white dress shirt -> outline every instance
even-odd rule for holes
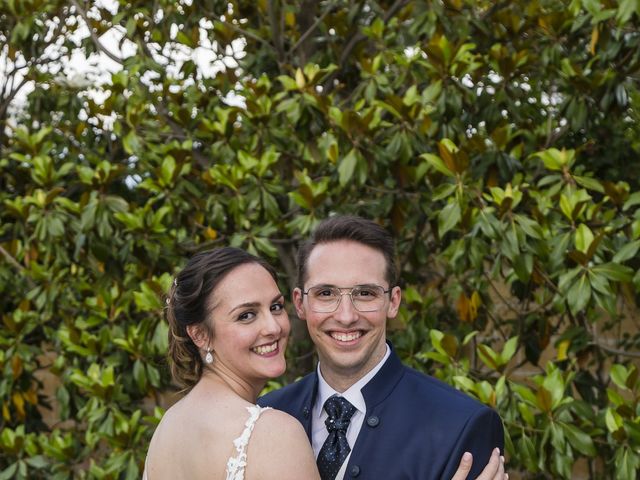
[[[316,459],[322,446],[329,434],[325,424],[328,415],[323,408],[325,401],[330,397],[334,395],[342,396],[352,404],[356,409],[351,419],[346,435],[349,446],[353,448],[365,418],[366,410],[366,404],[363,396],[361,390],[375,375],[380,369],[388,358],[390,354],[390,350],[388,345],[386,345],[386,351],[384,356],[375,367],[343,393],[338,393],[326,382],[321,373],[319,364],[317,368],[318,379],[319,381],[317,395],[314,405],[312,415],[312,445]],[[336,476],[336,480],[343,480],[351,453],[351,451],[341,466]]]

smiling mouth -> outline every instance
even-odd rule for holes
[[[278,341],[276,341],[271,344],[267,345],[263,345],[252,348],[251,350],[259,355],[266,355],[275,351],[278,347]]]
[[[363,336],[363,331],[356,331],[347,333],[341,332],[330,332],[330,336],[335,340],[342,342],[350,342],[358,339]]]

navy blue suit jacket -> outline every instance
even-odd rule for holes
[[[390,356],[376,375],[362,390],[367,408],[365,419],[352,451],[344,479],[373,480],[450,480],[457,468],[463,453],[469,450],[474,456],[473,468],[467,479],[474,480],[487,464],[493,448],[498,447],[503,451],[504,435],[501,420],[495,411],[436,379],[404,366],[392,348]],[[310,438],[313,405],[319,381],[315,372],[294,383],[261,397],[258,402],[261,406],[270,406],[288,413],[299,420]]]

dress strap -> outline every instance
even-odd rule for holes
[[[272,409],[269,407],[261,407],[257,405],[247,407],[250,416],[245,423],[245,427],[241,435],[233,441],[236,449],[237,455],[228,459],[226,470],[226,480],[244,480],[244,472],[247,459],[245,451],[255,424],[262,412]]]

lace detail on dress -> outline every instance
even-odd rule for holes
[[[226,480],[244,480],[244,473],[247,459],[245,450],[256,422],[263,411],[270,410],[272,407],[261,407],[256,405],[247,407],[250,415],[245,424],[245,428],[241,435],[233,441],[236,448],[237,455],[228,459],[226,470]]]

